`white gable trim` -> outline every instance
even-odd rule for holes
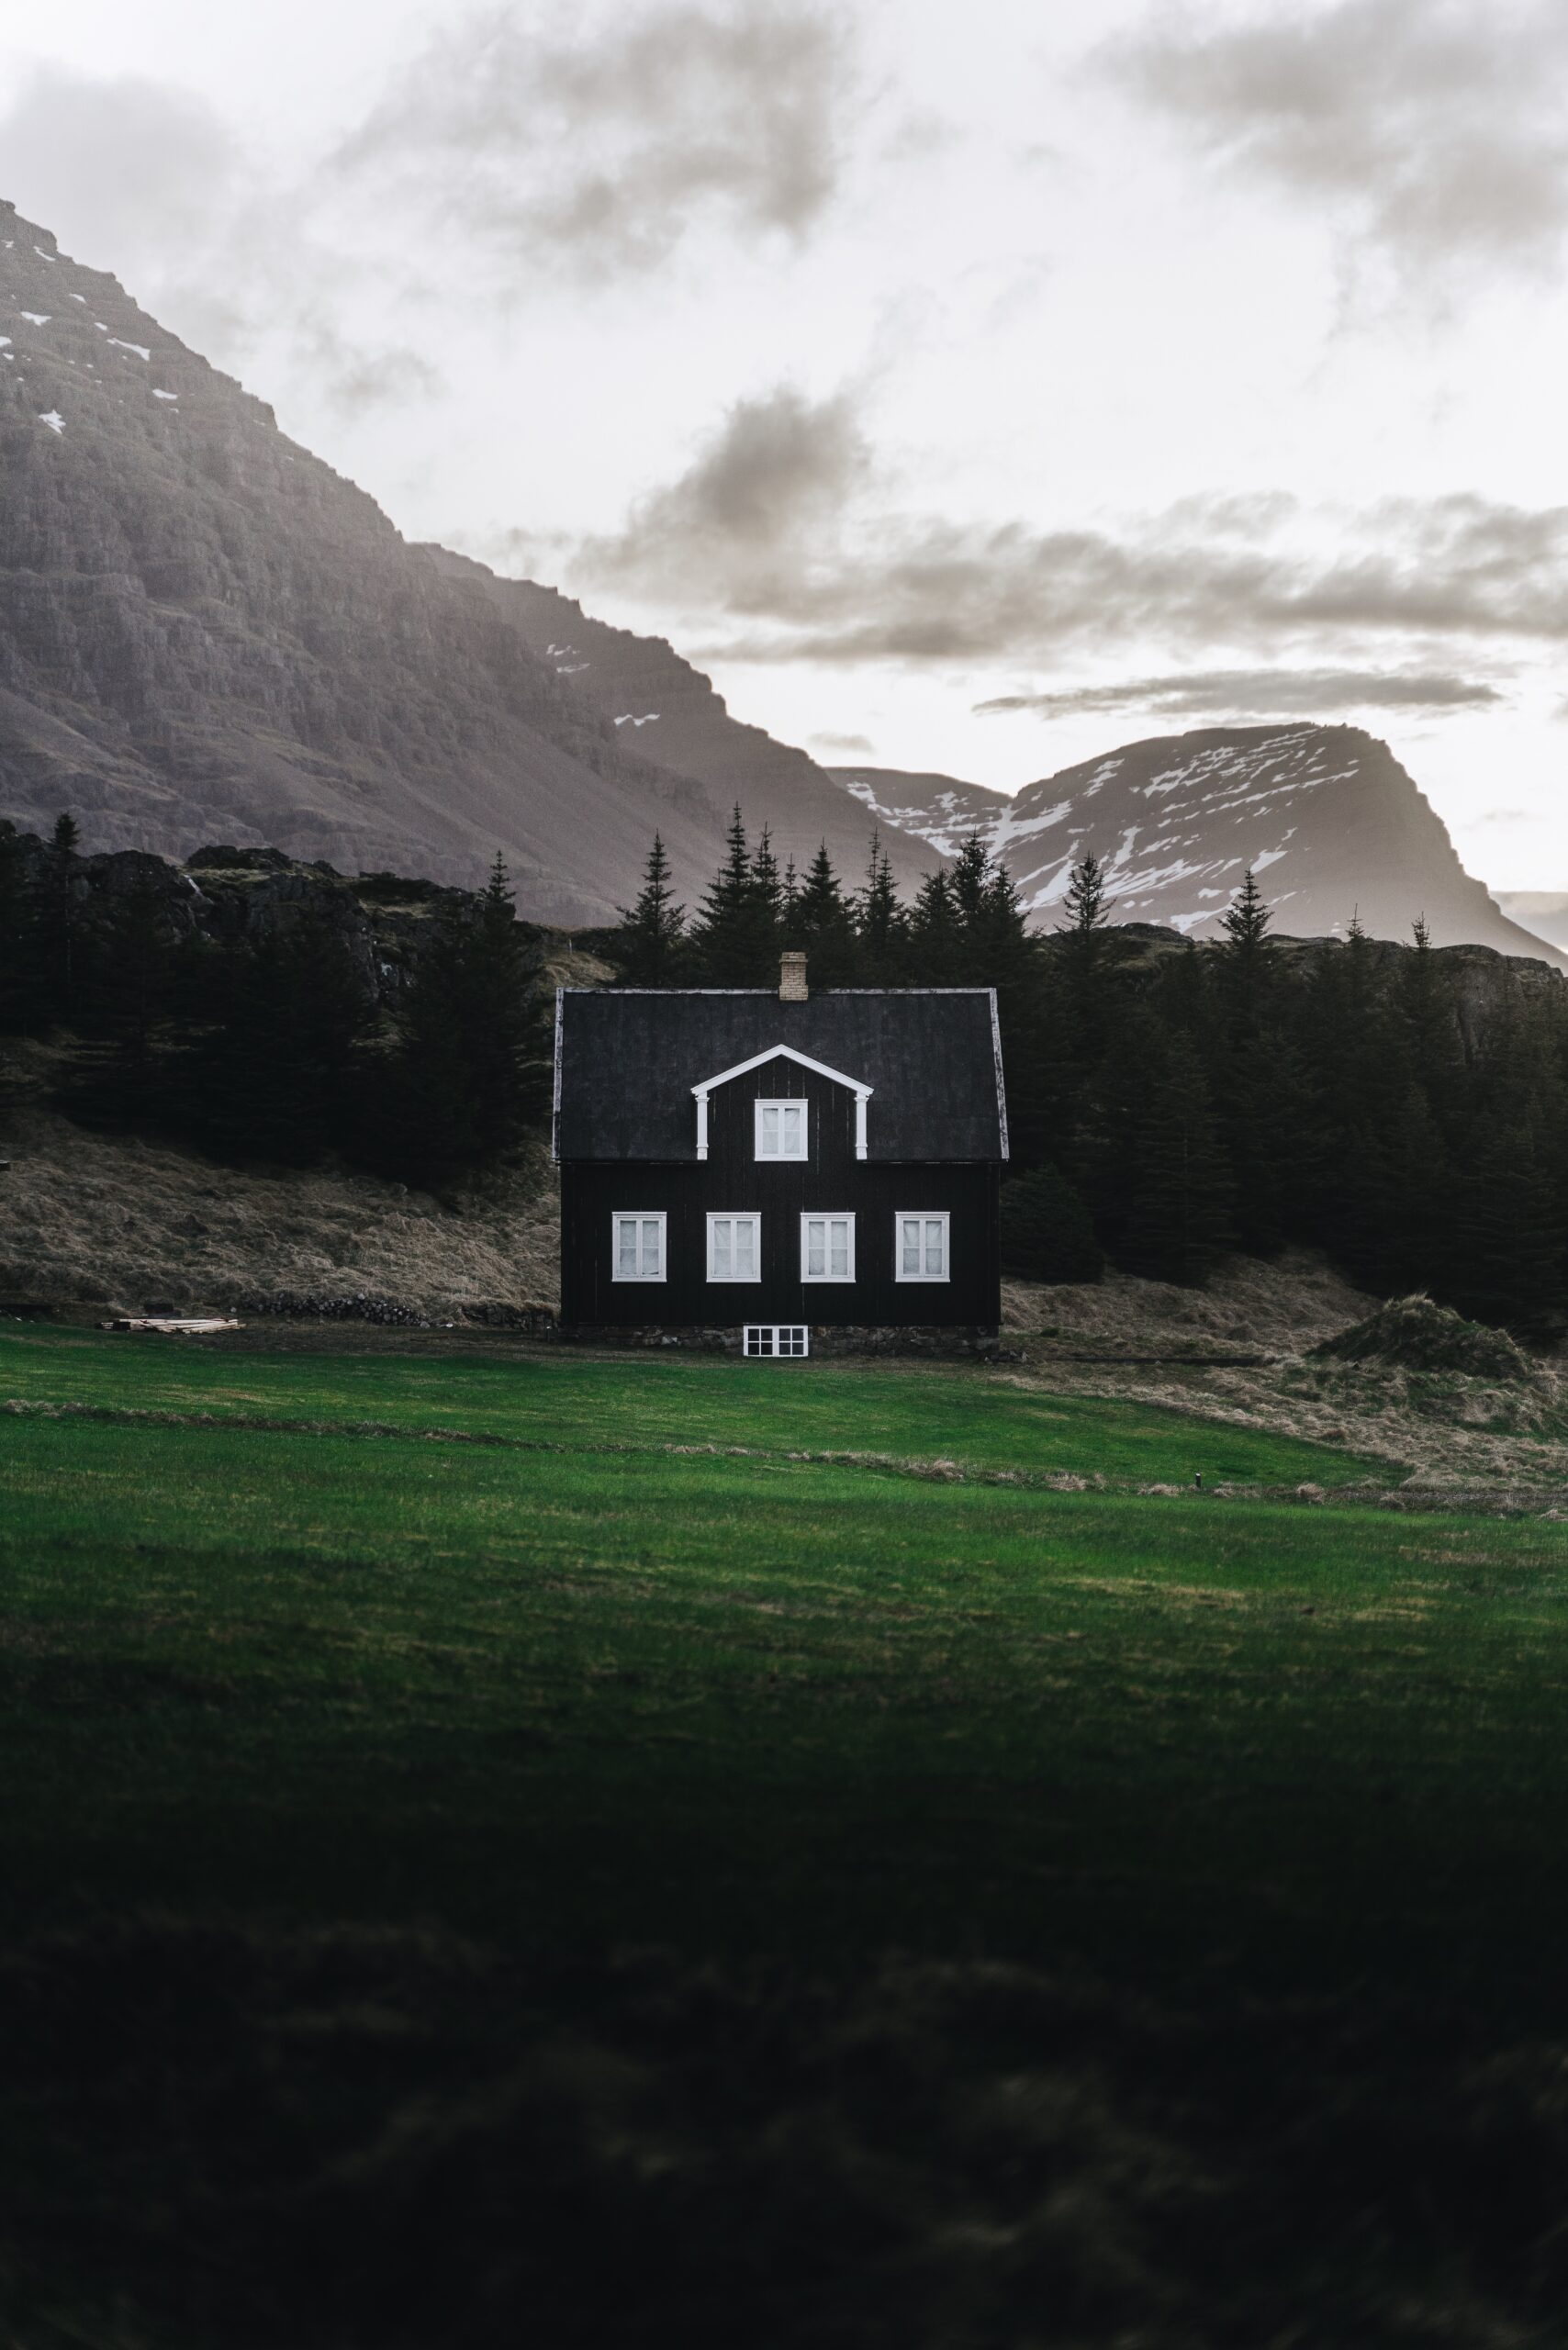
[[[697,1107],[697,1159],[706,1160],[708,1154],[708,1100],[711,1091],[780,1057],[853,1091],[856,1096],[856,1157],[862,1161],[867,1158],[867,1105],[875,1089],[780,1043],[691,1087]]]

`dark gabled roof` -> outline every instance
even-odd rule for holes
[[[872,1161],[971,1161],[1006,1158],[1006,1116],[993,990],[857,990],[817,991],[804,1003],[781,1002],[776,990],[564,990],[559,991],[556,1055],[556,1156],[563,1159],[692,1160],[696,1156],[695,1087],[774,1046],[784,1046],[873,1091],[868,1111],[868,1158]]]

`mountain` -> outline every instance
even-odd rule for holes
[[[1537,937],[1568,949],[1568,891],[1560,890],[1551,892],[1531,891],[1495,892],[1495,899],[1505,914]]]
[[[1190,935],[1212,934],[1246,868],[1254,869],[1282,934],[1305,936],[1343,932],[1356,914],[1372,935],[1402,939],[1423,912],[1437,945],[1474,943],[1568,967],[1568,957],[1506,915],[1481,883],[1465,873],[1442,822],[1385,744],[1355,727],[1300,724],[1207,730],[1137,742],[1027,786],[1012,799],[952,778],[851,767],[832,771],[870,812],[949,853],[959,835],[978,826],[991,849],[1004,857],[1038,926],[1056,924],[1073,861],[1091,848],[1105,862],[1117,920],[1170,925]]]
[[[551,592],[404,539],[370,498],[279,431],[271,410],[162,329],[110,277],[62,255],[51,234],[2,207],[0,220],[0,813],[36,828],[71,808],[89,849],[141,848],[178,857],[213,840],[275,845],[352,871],[388,868],[472,885],[498,848],[511,866],[523,912],[555,923],[602,921],[634,894],[655,826],[689,899],[710,878],[737,797],[753,830],[770,821],[779,853],[805,861],[823,835],[844,868],[858,873],[866,851],[864,812],[811,760],[731,720],[709,684],[665,646],[599,627]],[[926,844],[890,844],[906,885],[937,861]],[[559,645],[588,637],[593,649],[568,659]]]

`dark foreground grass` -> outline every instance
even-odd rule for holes
[[[801,1449],[1153,1478],[1215,1435],[1170,1415],[1074,1405],[1070,1459],[1030,1398],[971,1374],[823,1372],[789,1384],[722,1366],[430,1364],[200,1356],[73,1342],[7,1348],[1,1390],[38,1404],[409,1425],[407,1436],[13,1416],[0,1419],[0,1865],[21,1926],[0,1984],[6,2272],[17,2344],[452,2344],[1114,2345],[1551,2344],[1568,2339],[1568,2020],[1563,1997],[1568,1560],[1561,1527],[938,1482],[892,1466],[788,1459]],[[431,1445],[413,1429],[480,1426],[560,1450]],[[1306,1449],[1238,1431],[1288,1479]],[[658,1450],[708,1440],[749,1446],[739,1458]]]

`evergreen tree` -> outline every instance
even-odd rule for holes
[[[905,977],[909,953],[908,921],[898,899],[889,857],[875,827],[870,836],[868,863],[864,885],[855,900],[852,910],[865,980],[871,985],[897,984]]]
[[[173,1009],[176,941],[166,901],[150,872],[143,869],[112,902],[96,944],[86,1021],[95,1040],[72,1088],[74,1104],[99,1122],[162,1113],[164,1066],[156,1047],[161,1032]]]
[[[1002,1184],[1001,1192],[1001,1265],[1004,1273],[1044,1283],[1093,1282],[1102,1277],[1104,1259],[1084,1202],[1049,1161]]]
[[[1065,943],[1068,966],[1077,976],[1100,969],[1105,961],[1110,924],[1110,906],[1103,866],[1094,852],[1089,849],[1072,867],[1065,900],[1066,922],[1058,929]]]
[[[771,844],[770,829],[765,822],[752,863],[752,888],[760,932],[766,930],[772,944],[776,944],[782,909],[783,887],[777,857]]]
[[[1230,1241],[1231,1181],[1219,1142],[1200,1060],[1189,1039],[1180,1034],[1167,1040],[1163,1068],[1157,1076],[1137,1121],[1136,1170],[1121,1254],[1128,1267],[1147,1276],[1191,1285],[1202,1284],[1216,1256]]]
[[[840,987],[854,983],[859,973],[860,949],[852,915],[823,841],[811,862],[783,934],[790,943],[802,948],[807,953],[809,983],[813,986]]]
[[[200,949],[187,976],[207,1015],[170,1084],[179,1088],[183,1122],[220,1156],[293,1165],[311,1165],[332,1147],[353,1147],[360,1143],[360,1097],[366,1090],[362,1055],[375,1027],[375,1003],[338,928],[314,911],[282,928],[228,948]],[[382,1063],[372,1111],[394,1117]]]
[[[42,1013],[47,1019],[70,1021],[78,1010],[83,957],[83,924],[75,890],[75,858],[79,835],[74,818],[67,811],[60,814],[52,830],[49,856],[39,881],[34,910]]]
[[[726,835],[726,854],[703,900],[691,943],[698,976],[704,984],[721,987],[754,987],[777,981],[779,885],[777,867],[766,832],[760,847],[761,872],[749,851],[742,811],[737,802]]]
[[[644,886],[632,910],[622,908],[622,928],[613,950],[622,986],[663,989],[678,983],[685,959],[685,908],[675,903],[667,856],[660,835],[655,832],[644,871]]]
[[[922,984],[939,986],[960,985],[963,972],[963,940],[949,877],[940,869],[926,876],[919,886],[909,926],[909,941],[912,962]]]
[[[402,1013],[396,1070],[401,1132],[394,1149],[400,1163],[434,1175],[493,1162],[518,1145],[547,1105],[550,1064],[544,1000],[536,989],[533,961],[519,926],[506,867],[498,855],[487,886],[472,912],[455,900],[442,909],[414,969]]]
[[[24,856],[17,832],[11,824],[0,820],[0,1035],[24,1034],[33,1023],[37,991],[34,961],[35,924]]]
[[[1219,923],[1230,956],[1239,964],[1259,969],[1271,915],[1259,890],[1253,868],[1249,867],[1237,893]]]

